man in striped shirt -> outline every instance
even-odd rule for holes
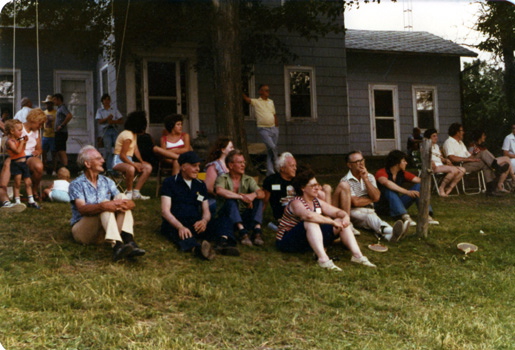
[[[374,176],[368,172],[365,166],[365,159],[360,151],[352,151],[346,157],[346,163],[350,170],[340,181],[345,182],[349,184],[351,193],[351,206],[350,214],[351,220],[356,227],[373,230],[378,235],[383,236],[387,241],[396,242],[405,235],[409,227],[409,222],[404,222],[401,220],[396,221],[393,227],[379,218],[374,209],[374,203],[379,201],[380,195]]]

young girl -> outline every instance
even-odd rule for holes
[[[30,176],[30,172],[26,162],[25,147],[28,140],[28,136],[22,137],[23,125],[19,120],[13,120],[6,121],[5,130],[8,137],[6,144],[7,153],[11,159],[11,175],[14,176],[14,189],[13,189],[15,201],[16,203],[20,203],[20,194],[21,180],[23,177],[28,197],[28,207],[36,209],[41,209],[41,207],[34,201],[32,189],[32,182]]]
[[[52,185],[44,190],[44,197],[48,198],[48,200],[52,202],[56,202],[69,203],[70,199],[68,191],[70,182],[70,174],[69,170],[65,167],[61,167],[57,172],[57,176],[58,180],[55,180]]]
[[[178,155],[192,150],[190,143],[190,137],[188,133],[183,132],[183,119],[182,115],[176,114],[168,116],[164,119],[164,124],[167,134],[162,136],[161,141],[161,148],[171,151]],[[180,167],[176,159],[166,159],[165,161],[172,164],[172,174],[179,174]]]

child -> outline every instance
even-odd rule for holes
[[[14,176],[14,186],[13,190],[16,203],[21,203],[20,198],[21,179],[23,178],[25,185],[28,198],[28,208],[41,209],[41,208],[34,200],[32,190],[32,183],[29,170],[26,162],[25,147],[29,136],[22,137],[23,125],[19,120],[12,120],[8,120],[5,124],[5,130],[8,137],[6,144],[6,149],[8,154],[11,159],[11,175]]]
[[[52,185],[44,190],[43,196],[48,198],[49,201],[56,202],[69,203],[70,199],[68,191],[70,178],[70,174],[69,170],[65,167],[61,167],[57,173],[58,180],[55,180]]]

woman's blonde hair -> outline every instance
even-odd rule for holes
[[[27,116],[27,121],[30,122],[44,123],[47,119],[47,117],[43,110],[39,108],[35,108],[30,111]]]

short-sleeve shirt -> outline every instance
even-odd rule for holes
[[[255,113],[257,125],[259,127],[275,127],[275,116],[276,112],[273,100],[270,99],[264,100],[260,97],[257,99],[251,99],[251,106],[253,106]]]
[[[238,191],[239,194],[248,194],[257,191],[259,187],[253,177],[243,174],[241,179],[240,184]],[[215,188],[220,187],[234,192],[232,179],[231,179],[229,174],[225,174],[218,176],[215,182]],[[222,208],[225,203],[225,198],[218,196],[217,201],[217,212]],[[238,203],[240,212],[244,211],[247,207],[246,203],[238,199]]]
[[[368,192],[365,184],[362,178],[358,180],[353,174],[350,170],[339,182],[346,182],[349,184],[351,192],[351,196],[358,197],[368,197]],[[368,173],[367,175],[369,180],[373,186],[377,188],[376,180],[372,174]],[[369,207],[373,208],[373,203],[365,207]]]
[[[292,186],[290,181],[283,179],[277,172],[265,178],[263,185],[263,189],[270,193],[269,202],[271,206],[274,218],[276,219],[280,219],[284,213],[284,209],[289,202],[295,198],[295,191]]]
[[[16,113],[13,119],[19,120],[23,123],[25,123],[26,122],[28,113],[33,109],[26,106],[24,106],[23,108]]]
[[[443,149],[446,156],[447,157],[451,156],[451,155],[459,157],[467,158],[471,155],[462,141],[458,141],[454,138],[453,137],[449,137],[444,143],[443,145]]]
[[[57,111],[54,109],[51,111],[45,110],[44,112],[47,117],[47,119],[44,125],[43,136],[44,137],[55,137],[54,125],[55,123],[56,115]]]
[[[389,169],[385,168],[382,168],[377,171],[375,175],[376,180],[379,180],[379,178],[384,177],[398,185],[398,186],[402,186],[404,182],[412,182],[415,177],[417,176],[409,172],[400,170],[397,174],[396,178],[397,179],[393,180],[393,176]],[[379,188],[380,190],[385,186],[382,186],[379,182]]]
[[[512,133],[505,137],[502,148],[502,150],[507,151],[512,154],[515,154],[515,135]]]
[[[25,146],[25,153],[27,156],[31,156],[37,145],[37,141],[39,137],[39,130],[27,132],[27,131],[23,125],[21,137],[28,136],[28,138],[27,142]]]
[[[69,193],[72,211],[72,217],[70,222],[72,226],[79,221],[82,217],[75,204],[75,200],[78,199],[84,200],[86,204],[98,204],[105,201],[109,201],[113,200],[115,196],[119,194],[119,192],[114,181],[102,175],[98,175],[97,183],[97,187],[95,188],[92,183],[88,180],[84,174],[82,174],[71,182],[69,186]]]
[[[439,147],[437,144],[433,144],[431,150],[431,161],[435,163],[435,166],[442,166],[443,164],[442,159],[440,158],[442,155]]]
[[[184,180],[181,174],[178,174],[167,178],[163,183],[161,190],[161,196],[169,197],[172,199],[170,212],[182,223],[185,225],[192,224],[202,218],[202,203],[207,200],[207,189],[205,183],[198,179],[192,179],[191,188],[188,185]],[[171,224],[163,218],[163,225],[171,229]]]
[[[102,107],[97,110],[96,114],[95,119],[98,120],[107,118],[109,115],[113,115],[113,119],[111,120],[118,120],[124,118],[118,110],[111,107],[108,109],[104,109],[106,108]],[[103,133],[107,128],[112,128],[117,129],[117,124],[110,124],[106,122],[107,123],[99,124],[99,132]]]
[[[56,114],[56,118],[54,128],[56,132],[64,132],[68,132],[67,126],[65,125],[58,131],[57,130],[58,127],[63,123],[66,118],[66,116],[70,113],[68,109],[65,104],[61,104],[58,108]]]
[[[135,154],[134,153],[137,143],[137,136],[132,132],[128,130],[123,130],[118,136],[115,143],[115,147],[114,154],[119,155],[120,155],[121,150],[123,144],[125,140],[130,140],[133,142],[131,142],[128,150],[127,151],[126,155],[131,157]]]

